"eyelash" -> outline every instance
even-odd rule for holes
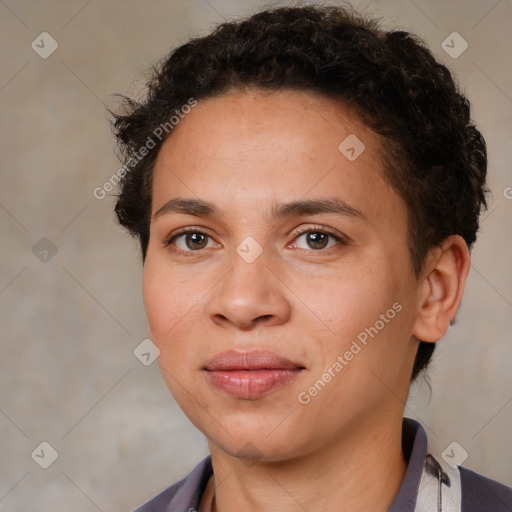
[[[335,239],[338,244],[343,245],[349,245],[349,241],[335,232],[320,226],[312,226],[308,228],[294,233],[292,241],[294,241],[301,236],[308,233],[321,233],[329,236]],[[165,240],[164,245],[166,247],[170,247],[173,242],[182,235],[190,233],[195,233],[204,235],[212,239],[212,237],[200,229],[201,228],[191,227],[184,228],[171,235]],[[187,256],[192,256],[196,253],[202,252],[202,249],[184,251],[180,249],[172,248],[172,252],[178,252]],[[329,247],[331,248],[314,250],[300,249],[298,250],[305,250],[309,252],[320,252],[329,253],[331,249],[335,249],[335,247]]]

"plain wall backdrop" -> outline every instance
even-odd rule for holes
[[[147,77],[145,70],[191,36],[206,34],[216,23],[254,12],[265,5],[284,5],[288,2],[261,2],[246,0],[135,1],[63,0],[0,0],[0,75],[1,149],[0,222],[1,230],[0,321],[1,352],[0,393],[0,510],[49,512],[69,510],[82,512],[131,510],[188,473],[207,452],[206,441],[178,409],[159,375],[157,363],[145,367],[134,355],[134,350],[147,336],[141,289],[142,265],[138,246],[116,223],[113,212],[115,190],[102,200],[93,195],[119,168],[105,107],[117,105],[113,93],[140,95]],[[463,465],[512,486],[512,345],[511,341],[512,315],[512,180],[510,143],[512,119],[511,0],[402,0],[376,1],[360,0],[352,5],[384,18],[384,24],[417,33],[455,73],[473,105],[473,117],[487,139],[489,156],[489,183],[494,197],[482,222],[463,303],[456,322],[440,343],[429,374],[431,394],[424,379],[413,387],[405,414],[423,423],[434,451],[439,454],[454,441],[469,454]],[[468,48],[454,59],[441,45],[455,31],[469,44]],[[462,38],[448,44],[461,51]]]

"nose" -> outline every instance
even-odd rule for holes
[[[267,257],[264,250],[256,260],[249,263],[242,258],[238,253],[234,252],[230,262],[230,268],[211,293],[207,308],[207,313],[212,321],[218,325],[225,328],[232,326],[242,330],[251,330],[260,325],[271,326],[283,324],[289,319],[291,312],[291,305],[288,299],[286,286],[279,277],[277,269],[271,269],[271,258]]]

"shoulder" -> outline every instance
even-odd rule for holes
[[[459,467],[461,486],[462,499],[461,508],[463,512],[512,512],[512,488],[490,479],[463,467]]]
[[[202,494],[207,483],[212,473],[211,459],[209,455],[199,463],[190,474],[183,479],[175,483],[160,493],[145,504],[135,510],[135,512],[165,512],[177,510],[181,510],[198,509]]]

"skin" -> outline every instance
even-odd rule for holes
[[[418,339],[435,342],[444,335],[459,306],[470,261],[466,243],[455,235],[429,253],[422,274],[415,276],[407,244],[407,211],[403,201],[383,177],[381,158],[384,142],[344,106],[308,92],[272,92],[247,89],[200,101],[175,129],[160,150],[154,169],[152,220],[144,274],[144,300],[151,338],[160,349],[159,366],[172,395],[194,425],[207,436],[213,463],[216,510],[276,511],[315,510],[357,510],[387,511],[408,468],[401,451],[401,425]],[[293,381],[255,399],[238,399],[210,386],[203,369],[209,358],[227,349],[271,350],[305,367]],[[403,307],[308,404],[301,404],[296,397],[313,385],[364,330],[373,325],[397,302]],[[276,202],[338,197],[361,212],[365,218],[328,213],[270,220],[269,213]],[[219,214],[211,218],[171,212],[156,214],[171,198],[203,199],[217,206]],[[365,151],[351,162],[337,148],[352,133],[365,143]],[[250,235],[264,251],[250,264],[235,250]],[[307,239],[319,227],[336,231],[347,243],[328,237],[322,249]],[[194,242],[184,235],[166,245],[171,234],[188,225],[209,236]]]

